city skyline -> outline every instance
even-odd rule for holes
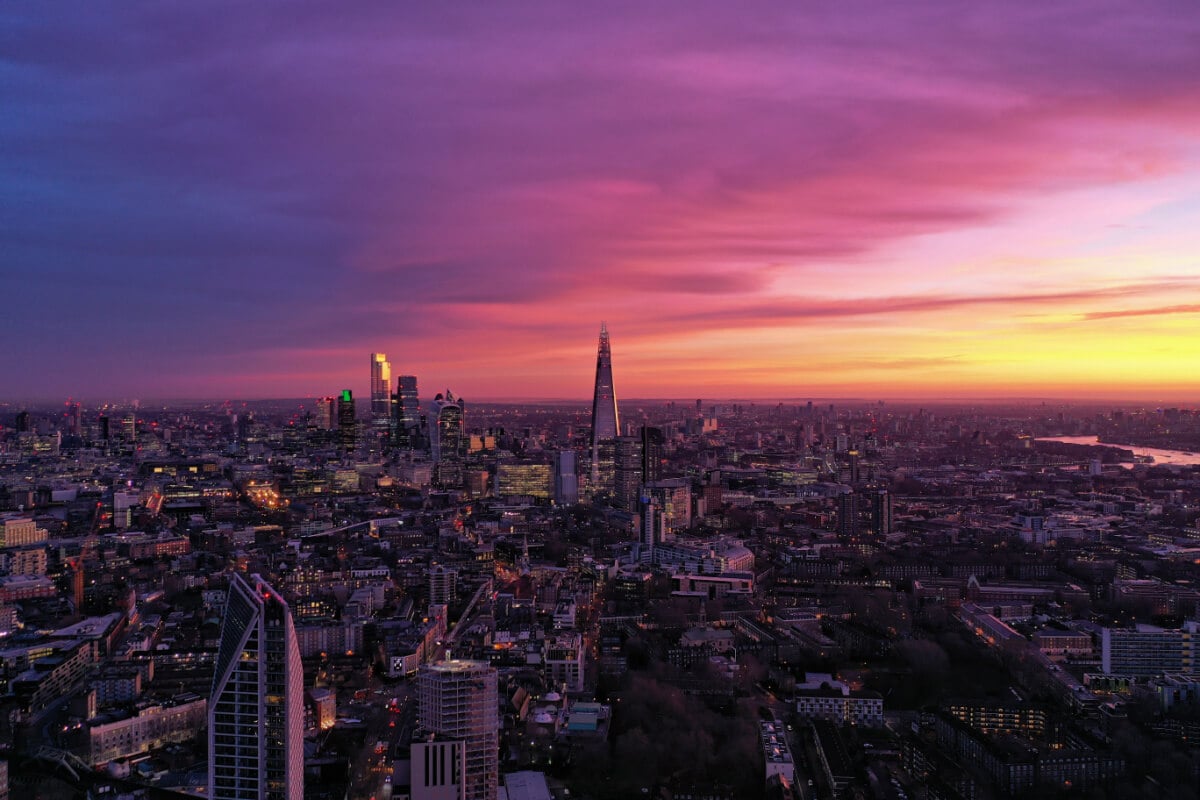
[[[395,371],[476,399],[587,399],[595,324],[606,319],[619,340],[621,397],[1067,398],[1193,402],[1200,391],[1200,352],[1190,341],[1200,313],[1200,154],[1194,135],[1200,114],[1200,16],[1192,4],[1069,3],[1050,8],[936,3],[752,10],[715,4],[597,9],[526,3],[502,9],[308,5],[282,21],[271,9],[232,5],[143,10],[99,3],[63,16],[47,6],[2,9],[6,110],[0,129],[8,308],[0,318],[5,398],[271,398],[324,396],[347,386],[368,400],[363,354],[387,353]]]

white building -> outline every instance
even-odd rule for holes
[[[424,731],[446,741],[460,741],[463,746],[463,793],[460,800],[497,800],[499,729],[497,671],[487,663],[455,659],[424,665],[418,674],[418,722]]]
[[[804,719],[817,719],[826,720],[839,724],[849,724],[873,727],[884,725],[882,697],[875,692],[854,692],[844,683],[834,680],[831,675],[808,675],[809,680],[805,684],[797,685],[795,695],[797,717]]]
[[[463,778],[466,771],[465,760],[465,749],[462,741],[431,741],[413,742],[411,746],[411,774],[410,800],[465,800],[465,787]]]

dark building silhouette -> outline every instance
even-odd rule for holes
[[[612,498],[614,505],[628,511],[638,511],[638,503],[644,481],[643,476],[644,461],[643,452],[643,443],[641,437],[624,436],[615,438],[612,444],[613,450],[613,463]]]
[[[886,489],[871,489],[869,493],[869,518],[868,522],[871,532],[878,536],[885,536],[893,532],[893,495]]]
[[[663,478],[664,442],[664,434],[660,428],[643,426],[640,433],[642,454],[642,483],[647,484],[657,482]]]
[[[354,451],[356,444],[356,421],[355,402],[351,390],[346,389],[341,392],[337,400],[337,417],[339,448],[345,453],[350,453]]]
[[[614,452],[612,489],[614,505],[628,511],[638,511],[639,500],[646,486],[662,479],[662,469],[664,436],[660,428],[642,426],[638,436],[618,436],[613,443]]]
[[[861,521],[859,511],[859,495],[852,491],[846,491],[838,496],[837,511],[838,536],[853,538],[858,536],[861,530]]]
[[[413,449],[417,447],[420,439],[420,414],[417,378],[411,375],[400,375],[397,380],[396,391],[393,397],[393,410],[395,434],[394,441],[397,447],[405,449]]]

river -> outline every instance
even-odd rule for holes
[[[1075,444],[1097,445],[1097,444],[1131,450],[1135,456],[1149,456],[1154,458],[1153,463],[1157,465],[1165,464],[1176,465],[1191,465],[1200,464],[1200,454],[1174,450],[1161,449],[1106,442],[1098,442],[1096,436],[1061,436],[1059,437],[1041,437],[1036,441],[1048,441]]]

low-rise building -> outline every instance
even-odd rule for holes
[[[88,722],[88,747],[85,759],[94,766],[148,752],[170,744],[187,741],[201,734],[207,724],[207,699],[193,694],[184,694],[163,702],[145,702],[123,711],[110,712],[96,717]]]
[[[797,687],[795,698],[797,716],[803,719],[827,720],[839,724],[849,724],[873,727],[883,726],[883,698],[878,693],[866,691],[852,691],[844,684],[836,682],[832,685],[826,683],[818,687]]]

